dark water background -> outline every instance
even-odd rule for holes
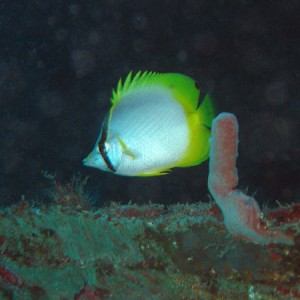
[[[236,114],[240,123],[240,143],[239,158],[240,186],[255,194],[260,203],[273,203],[277,200],[283,203],[297,202],[300,198],[300,134],[299,129],[300,107],[300,2],[296,0],[242,1],[214,1],[204,0],[172,1],[168,0],[150,1],[124,1],[120,0],[90,1],[11,1],[5,0],[0,3],[0,191],[2,206],[20,200],[22,194],[27,199],[41,198],[48,183],[42,176],[43,170],[56,175],[58,180],[65,182],[78,172],[91,177],[87,188],[97,205],[109,201],[136,202],[141,203],[151,201],[158,203],[193,202],[203,199],[207,192],[207,163],[193,168],[175,170],[171,175],[154,178],[131,178],[119,177],[82,166],[81,161],[91,150],[98,135],[100,123],[109,107],[110,93],[120,76],[124,76],[130,71],[146,70],[164,72],[180,72],[191,76],[199,81],[201,85],[211,90],[220,112],[229,111]]]

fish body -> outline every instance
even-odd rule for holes
[[[214,117],[214,110],[211,98],[208,94],[199,104],[200,90],[196,82],[188,76],[176,73],[167,73],[163,74],[148,72],[143,73],[139,72],[133,77],[130,72],[123,84],[121,79],[112,95],[112,105],[102,124],[102,128],[93,150],[83,161],[84,165],[126,176],[154,176],[166,174],[174,167],[187,167],[197,165],[206,160],[209,153],[209,142],[211,122]]]

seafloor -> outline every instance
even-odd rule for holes
[[[300,205],[297,204],[272,210],[265,209],[264,218],[270,228],[282,230],[295,238],[295,245],[291,246],[274,244],[262,246],[232,237],[226,231],[223,225],[220,211],[213,202],[188,205],[172,205],[168,207],[152,204],[141,206],[130,204],[124,206],[114,203],[101,209],[92,209],[78,181],[72,184],[62,185],[54,181],[54,190],[52,194],[52,203],[47,205],[30,205],[25,201],[11,207],[3,209],[0,214],[0,299],[68,299],[189,299],[300,299]]]

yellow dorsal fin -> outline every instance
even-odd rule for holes
[[[187,112],[194,112],[198,107],[198,102],[199,98],[200,90],[196,82],[191,78],[185,75],[177,73],[169,73],[143,72],[139,71],[136,75],[132,76],[132,71],[128,74],[124,82],[120,79],[115,90],[113,90],[112,95],[111,101],[114,107],[118,103],[127,94],[131,92],[135,89],[141,87],[160,87],[168,89],[174,97],[174,99],[182,104]]]
[[[117,88],[113,90],[112,95],[111,101],[113,105],[117,104],[125,94],[129,92],[135,88],[146,84],[150,82],[148,81],[154,79],[155,76],[159,74],[159,73],[152,72],[148,72],[148,71],[142,73],[141,71],[137,72],[137,73],[133,78],[132,74],[132,70],[127,76],[124,82],[125,83],[122,83],[122,79],[120,79],[117,85]]]

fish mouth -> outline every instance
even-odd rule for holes
[[[82,160],[83,165],[87,166],[88,164],[88,158],[87,157]]]
[[[91,159],[92,153],[90,154],[85,158],[82,160],[83,165],[86,166],[93,166],[92,160]]]
[[[100,157],[103,159],[103,162],[105,165],[101,167],[102,166],[98,164],[94,156],[92,151],[87,157],[82,160],[83,165],[87,167],[97,168],[103,170],[107,171],[116,172],[116,170],[110,162],[111,161],[107,161],[110,163],[108,165],[107,163],[103,156]],[[106,167],[108,169],[103,169]]]

